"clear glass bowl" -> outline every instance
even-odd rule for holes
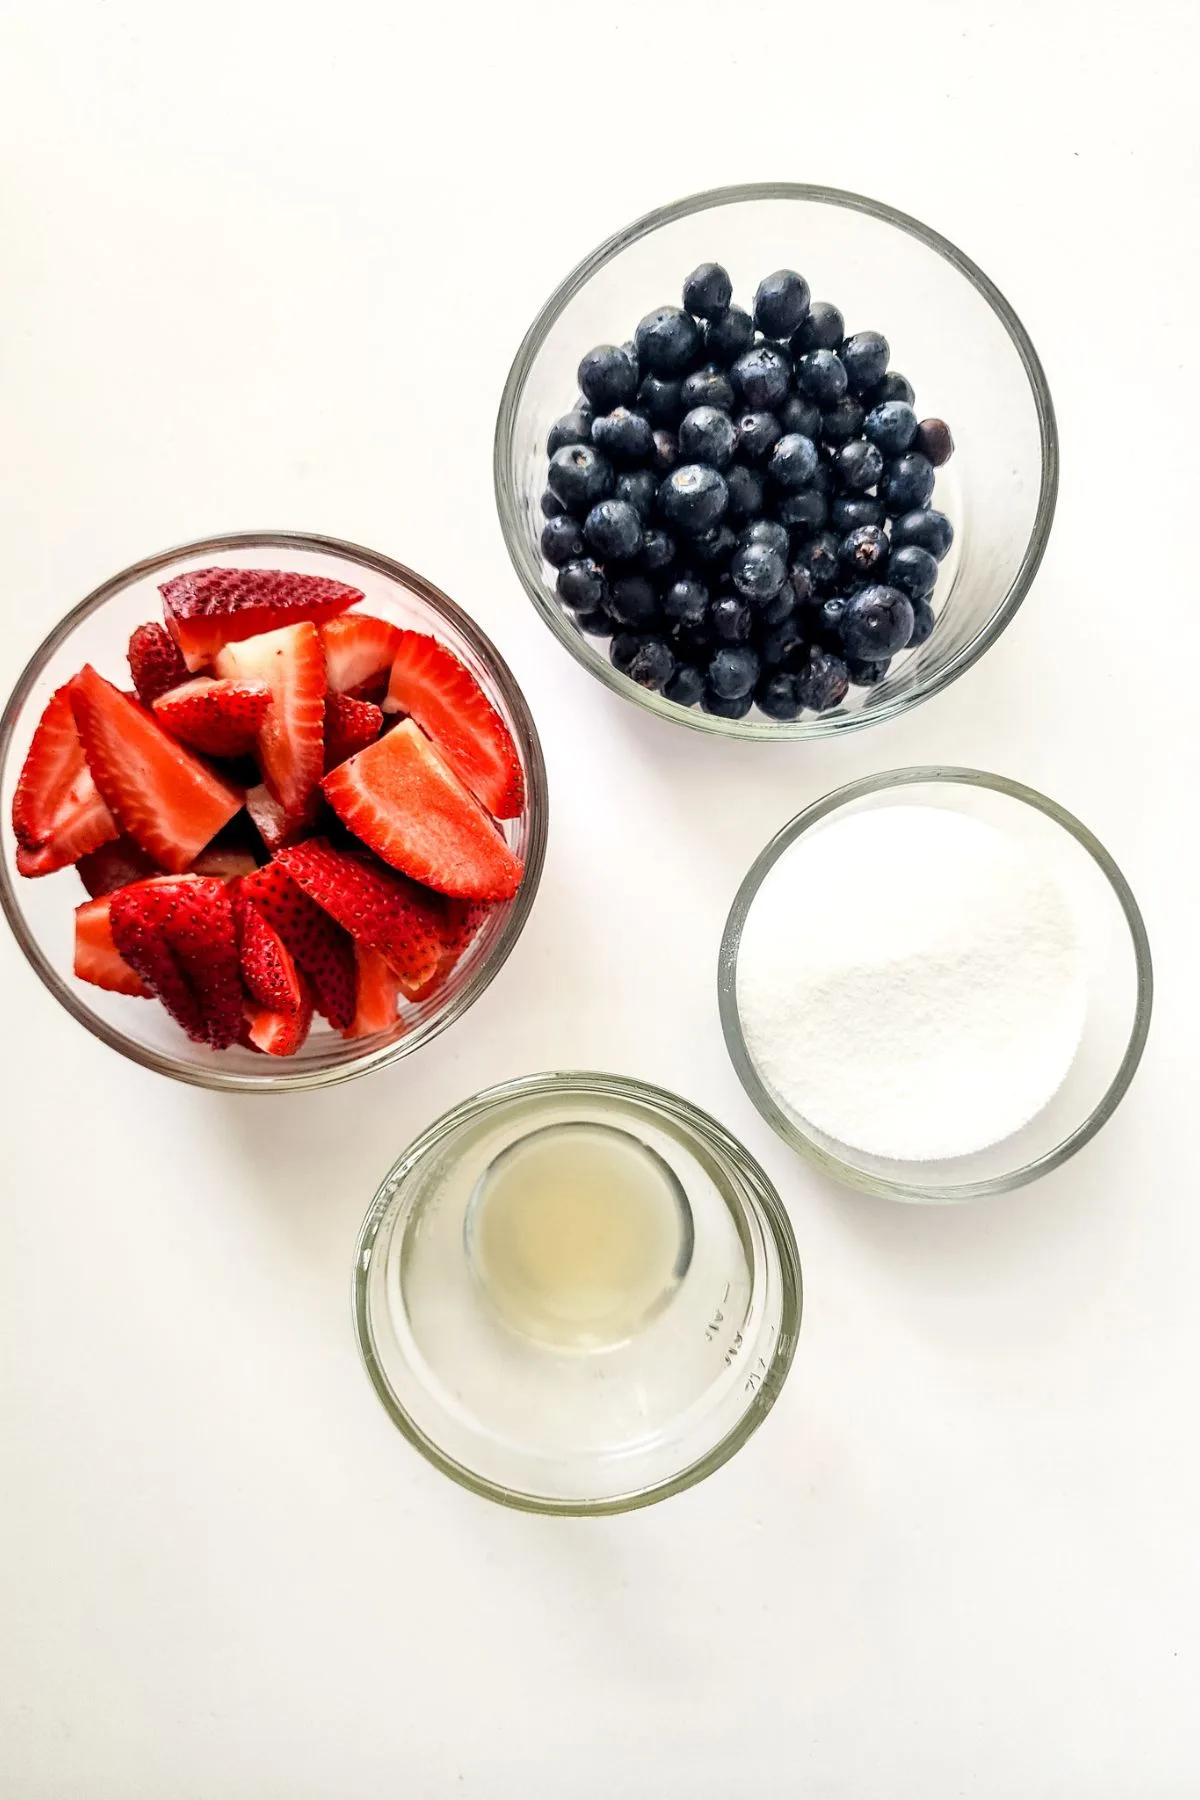
[[[1046,379],[1031,342],[1012,308],[988,277],[949,241],[911,217],[860,195],[814,186],[769,182],[699,193],[644,216],[600,245],[556,288],[525,336],[505,384],[494,440],[494,480],[501,526],[516,573],[545,622],[576,659],[614,691],[678,725],[746,739],[810,738],[866,726],[896,715],[946,686],[975,662],[1008,624],[1029,588],[1043,556],[1054,514],[1058,475],[1057,431]],[[815,295],[841,307],[850,329],[878,328],[892,344],[893,365],[914,383],[919,414],[948,419],[957,444],[953,459],[938,472],[934,503],[952,519],[956,534],[933,597],[938,622],[924,646],[898,657],[883,682],[871,690],[852,688],[846,702],[828,713],[777,723],[757,714],[730,721],[675,705],[614,670],[600,641],[581,634],[555,595],[554,574],[540,554],[546,437],[552,423],[575,403],[579,359],[594,343],[626,341],[641,317],[656,305],[678,302],[684,276],[703,260],[720,260],[733,277],[735,299],[747,305],[761,276],[781,266],[799,269]]]
[[[0,866],[0,903],[22,950],[51,993],[75,1019],[106,1044],[144,1066],[197,1086],[258,1093],[329,1085],[364,1073],[418,1050],[463,1014],[494,978],[515,945],[534,903],[546,847],[548,802],[545,768],[536,729],[523,695],[498,651],[465,612],[420,575],[376,552],[332,539],[287,532],[249,532],[202,540],[152,556],[116,575],[82,600],[50,633],[26,666],[0,718],[0,784],[4,845]],[[162,616],[158,586],[189,568],[204,566],[279,567],[340,579],[364,591],[366,611],[438,636],[473,672],[512,732],[525,773],[527,804],[522,818],[504,824],[505,836],[526,865],[522,886],[510,905],[496,910],[444,986],[418,1006],[409,1006],[393,1030],[349,1041],[318,1019],[306,1044],[293,1059],[271,1059],[239,1046],[218,1053],[190,1042],[162,1007],[80,982],[72,973],[74,908],[86,896],[74,868],[32,880],[17,876],[10,819],[13,791],[36,724],[52,692],[90,660],[104,676],[121,685],[129,636],[136,624]]]
[[[1112,857],[1083,824],[1051,799],[1001,776],[964,768],[913,767],[866,778],[835,790],[795,818],[766,846],[745,877],[729,915],[720,952],[718,982],[721,1023],[730,1057],[751,1100],[778,1135],[834,1178],[875,1195],[914,1202],[956,1202],[1012,1190],[1061,1165],[1094,1136],[1113,1113],[1133,1079],[1145,1045],[1152,1009],[1153,981],[1149,941],[1136,900]],[[1082,1039],[1066,1079],[1045,1107],[1021,1131],[970,1155],[925,1162],[896,1161],[850,1148],[801,1119],[764,1081],[747,1046],[738,1007],[737,970],[743,928],[760,887],[781,856],[804,834],[851,813],[913,805],[950,809],[993,826],[1032,852],[1057,881],[1073,914],[1084,951],[1087,1006]]]
[[[436,1122],[400,1157],[379,1188],[358,1237],[353,1280],[354,1326],[367,1371],[392,1421],[435,1467],[473,1491],[517,1509],[557,1515],[628,1511],[684,1490],[719,1468],[746,1442],[773,1405],[791,1364],[801,1317],[801,1273],[794,1237],[777,1193],[747,1151],[710,1117],[671,1093],[614,1075],[552,1072],[485,1090]],[[638,1320],[585,1338],[564,1265],[590,1282],[609,1252],[585,1233],[568,1239],[569,1255],[536,1290],[541,1310],[533,1310],[528,1289],[499,1281],[506,1264],[479,1218],[495,1200],[495,1172],[561,1127],[614,1139],[651,1174],[644,1231],[631,1232],[624,1264],[637,1291]],[[555,1197],[581,1183],[550,1186],[552,1231],[568,1231]],[[648,1266],[664,1269],[660,1293],[643,1291]],[[615,1187],[600,1189],[601,1205],[622,1197]],[[515,1244],[511,1213],[500,1224]],[[612,1284],[618,1304],[628,1287]]]

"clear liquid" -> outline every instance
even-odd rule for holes
[[[466,1217],[466,1250],[475,1274],[495,1311],[514,1332],[558,1348],[597,1349],[628,1341],[669,1302],[687,1269],[692,1253],[692,1216],[685,1192],[665,1159],[630,1133],[599,1123],[553,1125],[530,1133],[497,1156],[477,1183]]]

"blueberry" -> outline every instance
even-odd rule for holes
[[[586,634],[604,637],[610,636],[613,628],[613,621],[606,607],[592,610],[578,610],[573,614],[574,622],[580,631]]]
[[[903,513],[893,524],[891,536],[894,549],[912,543],[928,551],[938,561],[942,561],[953,541],[954,532],[949,519],[936,509],[928,508]]]
[[[700,343],[700,334],[695,322],[687,313],[676,307],[666,306],[652,311],[640,321],[635,334],[637,352],[641,367],[650,373],[668,377],[680,375],[689,367]]]
[[[667,532],[655,527],[645,529],[642,549],[638,559],[638,566],[641,571],[651,575],[667,570],[676,559],[676,547],[674,539]]]
[[[728,516],[735,521],[756,518],[761,514],[764,503],[764,484],[762,478],[752,469],[742,464],[736,464],[725,472],[728,491]]]
[[[748,714],[753,704],[753,694],[749,692],[739,698],[726,699],[717,694],[710,681],[706,686],[702,701],[703,710],[712,715],[728,719],[740,719]]]
[[[772,451],[768,465],[768,474],[780,486],[788,490],[794,490],[807,486],[812,480],[819,464],[816,447],[812,440],[799,434],[788,434],[779,439]]]
[[[629,502],[613,498],[600,501],[588,511],[583,530],[588,543],[598,557],[606,561],[627,561],[637,555],[643,544],[643,531],[641,518]]]
[[[750,599],[765,601],[779,593],[786,579],[787,571],[783,555],[779,550],[761,542],[751,542],[737,549],[731,563],[732,578],[738,592]]]
[[[843,445],[837,454],[835,465],[836,476],[841,486],[848,491],[862,492],[874,487],[881,477],[884,467],[884,457],[877,445],[865,439],[857,439]]]
[[[916,415],[910,406],[900,401],[888,401],[873,407],[864,421],[865,434],[888,457],[901,455],[912,445],[918,430]]]
[[[685,461],[707,463],[711,468],[724,469],[731,462],[737,438],[736,428],[727,413],[713,406],[698,406],[686,414],[680,425],[678,437],[680,455]]]
[[[916,448],[936,469],[948,461],[954,450],[954,443],[949,426],[942,419],[930,418],[920,422],[916,432]]]
[[[837,578],[839,570],[839,540],[829,532],[823,531],[812,538],[797,551],[793,567],[809,574],[813,585],[818,590],[832,586]]]
[[[847,602],[845,595],[830,595],[811,608],[806,616],[812,636],[826,648],[839,652],[841,647],[840,632],[841,619]]]
[[[764,545],[772,549],[782,558],[787,558],[790,540],[787,529],[777,521],[763,518],[753,521],[743,528],[738,538],[739,549],[752,544]]]
[[[661,691],[676,671],[676,658],[667,644],[658,638],[648,638],[643,641],[632,659],[626,672],[630,678],[639,685],[654,691]]]
[[[792,341],[791,349],[798,356],[817,349],[835,351],[841,346],[844,334],[844,318],[838,308],[827,302],[816,301],[811,303],[807,317],[800,325]]]
[[[870,409],[888,402],[897,401],[912,406],[915,399],[915,393],[911,383],[900,373],[890,370],[877,385],[863,399]]]
[[[636,396],[639,377],[637,358],[629,353],[628,347],[605,344],[590,350],[579,363],[578,380],[583,394],[598,413],[606,413],[618,406],[631,404]]]
[[[548,458],[564,446],[590,442],[593,414],[589,408],[575,410],[566,414],[555,422],[547,436],[546,451]]]
[[[803,353],[795,365],[796,384],[811,399],[824,409],[832,408],[847,392],[847,373],[838,355],[832,350],[819,348]]]
[[[925,508],[932,494],[935,480],[934,470],[928,459],[918,452],[908,452],[887,465],[879,489],[887,514],[894,516]]]
[[[560,568],[556,583],[556,592],[564,604],[578,611],[596,611],[608,600],[608,586],[603,570],[591,557],[582,557]]]
[[[835,499],[831,507],[830,518],[833,526],[837,531],[848,532],[863,526],[882,525],[886,516],[882,501],[874,497],[857,495],[843,495]]]
[[[913,602],[914,624],[908,645],[908,649],[914,649],[926,642],[933,630],[935,619],[929,599],[919,599]]]
[[[690,561],[706,571],[719,569],[728,564],[736,546],[736,539],[733,532],[726,525],[722,524],[689,539],[688,552]]]
[[[864,330],[846,339],[841,347],[841,356],[850,390],[857,394],[867,393],[878,385],[886,372],[890,351],[887,340],[878,332]]]
[[[615,477],[611,464],[591,445],[577,444],[563,447],[550,459],[547,477],[548,484],[570,511],[584,513],[597,502],[613,492]]]
[[[541,546],[543,557],[556,568],[561,568],[566,564],[586,556],[582,534],[576,521],[568,515],[564,514],[547,522],[541,534]]]
[[[648,469],[637,469],[620,475],[616,480],[615,497],[631,505],[645,523],[652,517],[656,502],[658,482],[653,472]]]
[[[815,442],[820,434],[822,418],[820,408],[803,394],[791,392],[778,409],[777,417],[785,434],[795,433],[810,438]]]
[[[689,664],[677,665],[675,673],[664,686],[663,693],[668,700],[685,707],[692,707],[700,701],[705,689],[705,676],[701,670]]]
[[[841,563],[856,576],[881,577],[889,556],[889,541],[886,533],[877,525],[864,525],[851,530],[843,539],[838,550]]]
[[[709,604],[709,590],[705,584],[691,577],[681,577],[671,584],[663,599],[663,613],[674,623],[688,625],[701,625],[705,620]]]
[[[827,445],[840,446],[849,442],[862,432],[865,416],[861,404],[850,395],[846,395],[822,415],[819,433],[821,440]]]
[[[806,646],[806,639],[796,618],[788,618],[768,630],[760,639],[759,652],[763,666],[771,668],[780,668],[796,661]]]
[[[754,325],[750,315],[735,305],[731,305],[722,313],[707,323],[704,332],[704,346],[707,355],[720,364],[728,367],[752,344],[754,336]]]
[[[802,709],[794,675],[782,672],[767,674],[760,682],[755,696],[759,708],[769,717],[778,721],[791,721],[798,717]]]
[[[653,442],[650,467],[659,476],[665,476],[677,466],[679,454],[677,436],[671,431],[659,427],[653,433]]]
[[[723,596],[714,603],[711,610],[711,624],[714,635],[724,643],[744,644],[751,635],[752,619],[750,609],[746,602],[736,594]]]
[[[738,449],[740,456],[751,464],[764,462],[783,432],[775,413],[768,411],[752,411],[743,414],[737,421]]]
[[[852,595],[847,601],[841,617],[840,630],[842,644],[849,657],[864,660],[881,660],[891,656],[906,646],[910,639],[914,622],[912,605],[907,596],[897,588],[886,585],[871,585]]]
[[[751,694],[760,675],[760,664],[757,655],[749,648],[719,649],[709,665],[708,674],[709,687],[716,696],[725,700],[735,700]]]
[[[843,701],[849,689],[849,675],[844,659],[814,645],[796,678],[796,693],[802,707],[820,712],[828,711]]]
[[[609,651],[610,661],[622,674],[627,672],[643,641],[638,633],[622,632],[613,637]]]
[[[810,291],[808,283],[792,270],[779,270],[765,277],[760,283],[756,292],[754,306],[754,322],[765,337],[772,339],[786,339],[801,326],[809,311]]]
[[[659,603],[655,588],[646,576],[629,573],[612,582],[607,608],[616,624],[629,629],[644,631],[659,623]]]
[[[704,464],[689,463],[678,466],[662,483],[659,490],[659,508],[669,522],[684,531],[699,535],[715,526],[722,518],[728,501],[728,490],[721,474]]]
[[[731,411],[736,403],[733,386],[727,373],[716,363],[710,362],[684,377],[680,390],[680,400],[685,411],[700,406],[716,407],[726,412]]]
[[[672,625],[669,629],[669,639],[680,661],[706,667],[717,647],[717,640],[706,622],[704,625]]]
[[[828,502],[822,493],[811,488],[781,496],[776,508],[778,517],[782,524],[795,531],[808,533],[823,530],[828,516]]]
[[[810,606],[814,593],[814,586],[810,570],[794,565],[789,569],[788,586],[791,591],[794,606],[798,615],[803,614]]]
[[[887,581],[906,594],[911,601],[928,598],[934,590],[938,574],[937,560],[928,552],[917,545],[902,545],[895,551],[888,566]]]
[[[773,343],[761,343],[741,355],[733,365],[732,376],[735,386],[749,411],[769,411],[781,403],[787,395],[791,377],[791,362],[785,350]]]
[[[871,688],[881,683],[890,668],[890,659],[866,661],[847,658],[846,665],[851,685],[862,688]]]
[[[627,407],[622,406],[596,418],[592,426],[592,442],[616,464],[628,465],[642,463],[650,456],[653,446],[651,425],[645,417]]]
[[[562,516],[567,511],[560,498],[548,488],[543,492],[540,502],[540,508],[544,518],[550,520]]]
[[[717,262],[701,263],[686,279],[683,286],[683,305],[687,312],[698,318],[714,319],[720,316],[731,303],[732,285],[728,272]]]
[[[680,381],[667,379],[651,374],[643,379],[637,391],[637,408],[650,422],[653,427],[675,427],[683,411]]]

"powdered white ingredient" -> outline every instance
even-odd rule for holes
[[[1051,872],[996,827],[952,810],[900,805],[850,815],[805,833],[781,856],[757,893],[744,927],[737,966],[737,995],[744,1036],[761,1077],[783,1109],[849,1147],[901,1161],[942,1159],[974,1152],[1016,1132],[1039,1112],[1062,1084],[1080,1044],[1087,1006],[1083,950],[1069,905]]]

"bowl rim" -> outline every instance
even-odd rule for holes
[[[776,1402],[793,1363],[803,1314],[803,1282],[799,1253],[790,1218],[776,1187],[750,1151],[709,1113],[668,1089],[633,1078],[594,1070],[550,1070],[519,1077],[488,1087],[462,1101],[434,1121],[401,1153],[378,1186],[356,1238],[351,1286],[351,1311],[360,1357],[378,1397],[393,1424],[434,1468],[474,1494],[517,1511],[554,1516],[603,1516],[638,1510],[691,1488],[728,1462],[756,1431]],[[447,1138],[493,1109],[529,1096],[581,1092],[640,1103],[668,1114],[673,1121],[731,1162],[746,1190],[749,1208],[775,1247],[780,1269],[780,1320],[770,1366],[736,1423],[706,1454],[662,1481],[599,1500],[560,1499],[505,1487],[449,1457],[414,1421],[393,1392],[373,1348],[368,1280],[375,1241],[391,1210],[397,1188],[413,1167]]]
[[[961,766],[915,765],[863,777],[837,788],[800,812],[777,832],[755,859],[737,891],[722,935],[717,972],[719,1013],[726,1047],[738,1078],[753,1104],[779,1137],[834,1180],[878,1197],[919,1204],[951,1204],[1012,1191],[1063,1165],[1095,1135],[1112,1115],[1133,1080],[1146,1043],[1153,1007],[1153,967],[1149,939],[1137,899],[1111,853],[1077,817],[1038,790],[999,774]],[[743,1035],[736,993],[737,961],[743,927],[759,888],[782,854],[808,829],[861,798],[890,790],[921,784],[987,788],[1029,806],[1066,831],[1090,855],[1112,887],[1129,928],[1137,974],[1136,1000],[1128,1044],[1111,1082],[1089,1115],[1048,1152],[1017,1168],[985,1179],[948,1185],[934,1193],[917,1183],[894,1180],[860,1168],[826,1149],[780,1108],[759,1075]]]
[[[916,218],[884,202],[850,191],[818,184],[782,182],[751,182],[700,191],[644,214],[603,241],[559,283],[528,328],[513,360],[501,397],[493,443],[493,475],[496,503],[504,542],[520,582],[545,623],[581,666],[619,696],[676,725],[714,735],[770,742],[816,738],[862,729],[895,717],[935,695],[973,666],[1002,634],[1025,599],[1044,557],[1055,513],[1059,480],[1059,441],[1053,402],[1041,361],[1015,309],[984,271],[951,241]],[[510,473],[518,409],[532,366],[557,318],[597,271],[639,239],[694,213],[740,203],[778,200],[815,202],[865,214],[906,232],[947,261],[979,292],[1004,327],[1026,372],[1037,413],[1041,451],[1039,495],[1033,524],[1023,557],[1006,594],[980,630],[924,685],[905,688],[877,705],[845,714],[820,714],[794,721],[728,720],[677,705],[637,685],[610,665],[546,595],[540,563],[526,543],[519,500]]]
[[[540,882],[547,847],[549,795],[544,755],[530,708],[508,664],[484,631],[462,608],[425,577],[388,556],[343,539],[290,530],[230,532],[192,540],[138,560],[93,589],[56,624],[29,658],[0,714],[0,775],[16,750],[15,733],[19,715],[49,661],[82,622],[131,585],[179,561],[202,556],[262,548],[292,550],[335,557],[382,575],[410,591],[463,635],[495,681],[514,724],[527,785],[528,844],[523,879],[492,948],[445,1007],[414,1032],[332,1067],[271,1067],[260,1076],[190,1065],[132,1039],[89,1011],[55,969],[28,926],[17,895],[7,847],[0,857],[0,906],[27,961],[66,1011],[96,1038],[140,1066],[205,1090],[262,1094],[330,1087],[380,1068],[426,1045],[452,1024],[482,995],[510,956],[532,910]]]

